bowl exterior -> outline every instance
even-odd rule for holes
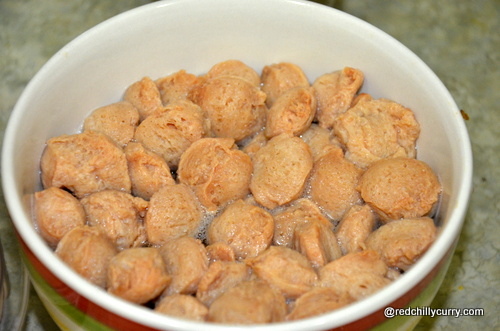
[[[337,311],[304,321],[263,326],[267,330],[309,330],[328,329],[348,325],[364,329],[384,322],[383,309],[388,306],[405,307],[413,300],[429,302],[442,280],[460,232],[471,188],[472,160],[467,132],[458,109],[445,87],[422,61],[397,41],[369,24],[337,10],[310,2],[289,0],[259,0],[245,1],[223,0],[174,0],[156,2],[119,15],[89,30],[59,51],[30,82],[15,107],[5,134],[2,155],[2,182],[7,204],[22,246],[33,283],[54,318],[62,327],[95,329],[105,325],[121,329],[122,320],[138,328],[189,330],[202,328],[208,330],[225,329],[216,325],[195,323],[166,317],[107,295],[84,280],[60,261],[38,235],[32,223],[32,194],[40,189],[39,160],[47,138],[79,131],[85,116],[98,107],[120,100],[127,86],[145,76],[157,78],[182,69],[195,74],[205,73],[214,63],[237,58],[260,72],[264,65],[284,61],[299,64],[311,81],[322,74],[349,66],[358,68],[366,74],[363,92],[397,101],[414,110],[421,127],[421,137],[418,143],[418,158],[424,160],[439,174],[444,190],[437,218],[441,231],[435,243],[405,276],[369,298]],[[408,325],[415,322],[395,317],[387,323]]]

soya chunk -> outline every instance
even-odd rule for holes
[[[170,295],[179,293],[182,294],[192,294],[196,292],[198,284],[208,268],[208,259],[207,252],[204,245],[197,239],[187,236],[170,240],[160,248],[160,252],[165,262],[167,272],[173,278],[170,284],[167,288],[165,294]]]
[[[200,227],[202,220],[202,213],[199,204],[191,190],[185,185],[181,184],[165,185],[151,197],[148,211],[144,220],[148,242],[153,245],[159,246],[173,239],[185,236],[195,236]]]
[[[111,260],[108,271],[108,292],[129,301],[140,304],[143,304],[153,299],[157,298],[171,281],[171,277],[167,274],[164,262],[157,248],[151,247],[140,247],[123,250]]]
[[[337,138],[333,135],[331,130],[323,128],[316,124],[312,124],[300,137],[309,145],[313,156],[314,163],[315,162],[331,150],[342,150],[341,145]]]
[[[371,294],[390,283],[390,279],[386,277],[389,270],[387,266],[381,259],[378,253],[372,250],[365,250],[365,251],[354,253],[350,253],[325,265],[325,266],[319,269],[319,278],[318,285],[321,287],[329,287],[335,290],[341,296],[348,296],[356,300],[363,298]]]
[[[103,232],[113,241],[118,249],[123,249],[140,246],[144,244],[146,240],[145,230],[143,224],[143,218],[148,207],[147,201],[127,193],[113,190],[106,190],[91,194],[80,200],[86,212],[88,223],[90,226],[99,228]]]
[[[96,109],[84,120],[84,131],[93,131],[102,133],[106,135],[116,142],[119,146],[123,147],[124,146],[133,139],[136,127],[139,123],[139,112],[130,102],[123,101],[104,106]]]
[[[229,60],[220,62],[212,66],[205,77],[207,79],[212,79],[217,77],[226,76],[233,76],[238,77],[247,81],[256,87],[260,87],[260,77],[258,73],[254,70],[242,62],[238,60]]]
[[[199,84],[200,84],[202,80],[194,74],[188,73],[184,70],[181,70],[170,75],[157,79],[155,82],[159,90],[162,102],[165,106],[173,102],[180,100],[187,100],[187,97],[190,91]]]
[[[243,198],[249,193],[249,186],[253,168],[250,157],[243,152],[237,149],[233,139],[227,138],[203,138],[192,144],[182,156],[178,170],[178,178],[181,183],[191,186],[202,204],[210,211],[215,211],[229,202]]]
[[[266,103],[268,107],[271,107],[277,98],[284,93],[289,90],[296,87],[309,87],[310,85],[306,76],[300,67],[291,63],[283,62],[265,66],[262,71],[261,77],[262,89],[267,95]]]
[[[382,226],[367,237],[366,244],[367,248],[377,251],[389,267],[396,267],[406,271],[428,249],[435,239],[437,230],[432,219],[427,217],[413,219],[405,219],[393,221]]]
[[[363,205],[354,205],[346,213],[338,225],[336,234],[343,252],[347,253],[357,252],[366,249],[365,241],[369,234],[373,232],[376,222],[375,215],[367,204]]]
[[[55,247],[64,235],[72,229],[76,227],[85,225],[86,219],[85,211],[79,200],[68,192],[55,187],[53,187],[34,193],[35,202],[34,206],[36,223],[39,231],[41,235],[51,247]]]
[[[308,177],[313,165],[312,157],[310,149],[306,143],[299,138],[284,133],[273,138],[255,154],[252,161],[254,170],[250,185],[250,189],[257,202],[270,209],[280,206],[300,197],[303,192]]]
[[[141,121],[146,118],[162,106],[161,96],[158,88],[154,81],[148,77],[144,77],[140,80],[135,82],[129,86],[125,92],[124,96],[124,100],[129,102],[133,105],[138,109]]]
[[[403,218],[414,218],[428,215],[431,211],[438,200],[441,190],[441,186],[437,177],[429,165],[422,161],[410,158],[396,158],[381,160],[373,164],[368,168],[360,179],[358,189],[364,201],[371,206],[376,213],[380,216],[382,221],[386,222]]]
[[[318,288],[314,288],[299,297],[294,303],[292,311],[288,314],[286,319],[291,321],[320,315],[342,307],[354,301],[347,295],[340,294],[334,288],[324,288],[320,287]]]
[[[298,225],[311,222],[317,222],[326,227],[332,228],[332,224],[330,222],[321,212],[317,205],[307,198],[301,198],[294,201],[289,205],[280,210],[276,211],[273,216],[275,225],[273,240],[274,245],[284,246],[290,248],[294,245],[293,241],[294,231]]]
[[[359,70],[348,67],[343,68],[345,69],[325,74],[317,78],[312,85],[318,102],[318,107],[317,118],[320,126],[329,129],[333,127],[334,121],[338,116],[346,111],[350,106],[356,94],[362,85],[364,78],[363,73]]]
[[[229,289],[217,298],[209,308],[208,321],[220,323],[233,324],[259,324],[277,322],[283,321],[286,314],[286,305],[284,297],[276,290],[272,288],[268,285],[258,280],[244,281]]]
[[[131,183],[129,178],[126,158],[121,148],[114,143],[111,139],[103,134],[90,131],[72,135],[64,135],[49,139],[41,159],[41,175],[43,184],[46,189],[52,186],[69,189],[76,196],[80,198],[91,193],[107,189],[118,190],[131,193]]]
[[[360,167],[364,169],[374,162],[383,158],[406,157],[414,158],[416,154],[415,145],[420,132],[420,127],[411,110],[395,102],[383,99],[378,100],[360,101],[353,107],[336,118],[334,124],[334,132],[339,139],[346,147],[346,158]]]
[[[181,100],[170,104],[152,114],[137,127],[134,137],[136,141],[141,143],[148,149],[160,155],[166,160],[170,168],[177,168],[181,156],[192,143],[206,136],[209,130],[209,124],[204,117],[200,107],[187,100]]]
[[[203,303],[208,306],[210,306],[214,300],[229,289],[235,286],[241,282],[250,279],[251,269],[241,262],[225,262],[217,261],[212,263],[211,263],[207,271],[200,280],[196,294],[196,297]]]
[[[189,98],[203,109],[205,116],[210,120],[212,132],[215,137],[232,138],[237,142],[254,134],[262,127],[265,120],[265,116],[266,108],[264,103],[266,96],[260,89],[244,79],[233,76],[219,76],[207,81],[191,91]]]
[[[162,187],[166,185],[170,185],[175,183],[168,165],[166,161],[159,155],[146,149],[141,143],[131,142],[124,149],[125,154],[128,164],[128,168],[131,181],[132,189],[133,194],[146,200],[150,199],[152,195]]]
[[[294,249],[301,253],[310,261],[312,266],[316,268],[323,266],[329,262],[334,260],[342,256],[341,250],[338,244],[337,239],[330,225],[325,225],[319,222],[309,222],[300,224],[295,228],[294,237]]]
[[[215,243],[207,245],[206,248],[210,263],[211,262],[220,261],[231,262],[235,261],[236,257],[235,256],[234,250],[227,244],[223,242],[215,242]]]
[[[225,208],[220,215],[214,218],[207,230],[207,238],[209,243],[212,244],[219,242],[223,242],[232,248],[237,259],[243,259],[256,256],[270,246],[273,237],[274,225],[273,217],[265,210],[257,206],[247,203],[242,200],[237,200]]]
[[[279,289],[282,294],[288,299],[295,299],[310,290],[317,280],[317,275],[307,258],[298,252],[289,248],[278,246],[272,246],[255,258],[247,259],[246,263],[251,266],[254,273],[261,279],[275,288]]]
[[[337,220],[341,219],[345,212],[353,205],[361,203],[360,195],[356,188],[362,171],[352,163],[344,158],[341,150],[331,150],[315,162],[311,175],[310,182],[310,191],[311,199],[324,209],[333,219]]]
[[[107,287],[107,273],[111,260],[118,252],[114,245],[107,235],[97,228],[93,228],[88,226],[79,226],[70,231],[60,240],[55,251],[56,255],[75,271],[94,284],[103,288]]]
[[[191,320],[198,321],[205,321],[208,314],[208,308],[202,303],[194,297],[190,295],[178,294],[168,296],[164,297],[156,303],[154,310],[157,312],[174,317]]]
[[[282,94],[274,103],[267,113],[267,117],[265,131],[266,137],[271,138],[282,133],[289,133],[298,136],[307,130],[311,124],[316,112],[316,99],[311,88],[298,87],[290,90]]]

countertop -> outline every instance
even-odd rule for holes
[[[444,282],[432,304],[433,308],[485,308],[485,317],[423,317],[416,330],[491,330],[500,328],[498,309],[500,302],[499,224],[500,206],[500,132],[499,128],[500,118],[499,98],[500,84],[500,0],[457,1],[453,0],[399,0],[351,0],[346,1],[326,1],[326,3],[369,22],[393,36],[417,54],[439,76],[451,93],[459,107],[467,113],[469,118],[466,123],[471,139],[474,157],[474,189],[460,239]],[[20,0],[0,0],[0,136],[2,136],[11,111],[27,83],[47,60],[66,43],[89,28],[110,17],[127,10],[151,2],[144,0]],[[31,288],[24,330],[56,330],[56,326],[47,313],[35,292]],[[11,245],[13,230],[2,196],[0,202],[0,238],[7,252],[8,263],[17,263],[15,243]]]

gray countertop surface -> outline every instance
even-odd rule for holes
[[[439,77],[451,93],[459,107],[470,116],[466,123],[471,139],[474,156],[474,188],[461,236],[448,273],[432,305],[435,308],[485,308],[485,317],[423,317],[416,330],[491,330],[500,328],[498,309],[500,302],[499,226],[500,202],[500,128],[500,0],[423,0],[415,1],[363,0],[327,1],[326,3],[369,22],[396,38],[418,55]],[[138,0],[0,0],[0,137],[2,137],[11,111],[27,83],[50,57],[69,41],[86,30],[112,16],[152,1]],[[24,330],[53,330],[58,329],[31,288]],[[14,232],[2,197],[0,201],[0,238],[6,251],[8,263],[18,263],[14,256],[16,248],[11,242]]]

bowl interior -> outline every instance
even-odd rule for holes
[[[362,70],[366,76],[362,92],[394,100],[412,109],[421,125],[421,137],[418,142],[418,158],[427,162],[439,175],[445,190],[437,219],[442,224],[442,232],[434,245],[418,264],[399,281],[370,298],[329,316],[337,315],[325,322],[325,316],[314,319],[318,325],[344,323],[383,306],[417,283],[442,256],[458,236],[470,191],[472,161],[467,133],[455,103],[441,82],[421,60],[398,42],[376,28],[347,14],[311,2],[282,0],[272,1],[264,0],[242,1],[220,0],[175,0],[156,2],[119,15],[91,29],[60,50],[39,72],[28,85],[13,111],[4,140],[2,163],[3,186],[8,206],[17,230],[33,252],[63,281],[82,291],[85,296],[120,314],[126,309],[130,318],[153,326],[172,321],[116,299],[92,294],[98,292],[56,259],[34,230],[31,220],[31,194],[40,189],[39,159],[47,139],[57,135],[75,133],[80,130],[83,120],[93,109],[119,100],[128,85],[144,76],[155,79],[183,69],[194,74],[204,74],[214,63],[237,58],[260,72],[264,65],[279,62],[291,62],[301,66],[311,82],[319,75],[349,66]],[[304,327],[297,321],[296,327]]]

